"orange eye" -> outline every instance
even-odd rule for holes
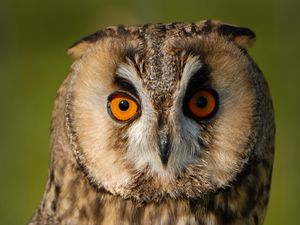
[[[121,121],[127,121],[134,117],[137,114],[138,110],[138,105],[136,101],[131,97],[128,95],[124,93],[116,93],[111,95],[110,95],[108,99],[108,108],[110,115],[114,117],[116,120]]]
[[[216,96],[212,91],[208,90],[199,90],[192,96],[188,102],[188,107],[191,113],[195,116],[199,118],[204,118],[208,117],[213,114],[216,110],[217,105],[216,100]]]

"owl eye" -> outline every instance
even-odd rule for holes
[[[119,121],[127,121],[131,119],[138,114],[138,105],[135,99],[129,95],[124,93],[112,93],[108,98],[108,111],[111,116],[115,119]]]
[[[215,91],[211,90],[200,90],[195,93],[191,97],[188,102],[188,106],[189,110],[193,115],[194,116],[198,118],[207,118],[211,116],[216,112],[217,108],[217,94]]]

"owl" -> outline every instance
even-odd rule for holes
[[[263,224],[269,197],[273,161],[275,128],[272,103],[268,87],[261,71],[247,52],[247,47],[253,42],[255,35],[250,29],[227,24],[213,19],[194,23],[149,24],[137,26],[124,26],[108,27],[82,39],[69,48],[68,53],[75,59],[70,72],[60,88],[55,101],[51,127],[51,153],[48,180],[43,198],[29,225],[74,225],[78,224],[91,225],[257,225]]]

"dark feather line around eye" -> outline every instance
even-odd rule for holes
[[[198,142],[200,146],[200,147],[204,148],[208,148],[208,146],[205,142],[205,141],[200,138],[198,138]]]
[[[203,65],[196,73],[192,75],[189,81],[187,88],[187,93],[185,94],[191,93],[189,94],[194,94],[190,92],[195,92],[193,91],[197,90],[205,85],[209,79],[209,69],[207,65]]]
[[[128,80],[120,76],[116,75],[115,76],[113,82],[115,84],[121,88],[122,90],[127,91],[136,97],[139,98],[138,92],[137,91],[133,84]]]
[[[186,112],[187,112],[187,108],[188,102],[192,96],[194,94],[199,90],[204,88],[207,89],[207,83],[209,79],[209,69],[207,65],[203,65],[197,72],[192,75],[189,81],[187,86],[185,95],[183,101],[183,111]]]

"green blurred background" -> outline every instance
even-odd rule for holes
[[[136,24],[154,22],[187,21],[195,21],[211,18],[252,28],[257,33],[257,40],[250,53],[263,71],[269,83],[273,97],[276,115],[277,132],[275,165],[270,203],[265,225],[288,225],[299,224],[298,214],[300,182],[299,178],[300,138],[300,102],[299,98],[300,80],[299,68],[300,50],[300,1],[294,0],[256,0],[248,1],[238,0],[232,1],[186,0],[182,1],[174,0],[163,1],[155,0],[150,1],[138,0],[124,1],[94,0],[90,1],[70,0],[61,1],[51,0],[5,0],[1,2],[0,13],[0,137],[1,144],[0,171],[0,225],[26,224],[41,200],[47,177],[49,127],[52,107],[56,91],[68,72],[72,60],[65,53],[68,46],[82,37],[106,26],[122,24]]]

